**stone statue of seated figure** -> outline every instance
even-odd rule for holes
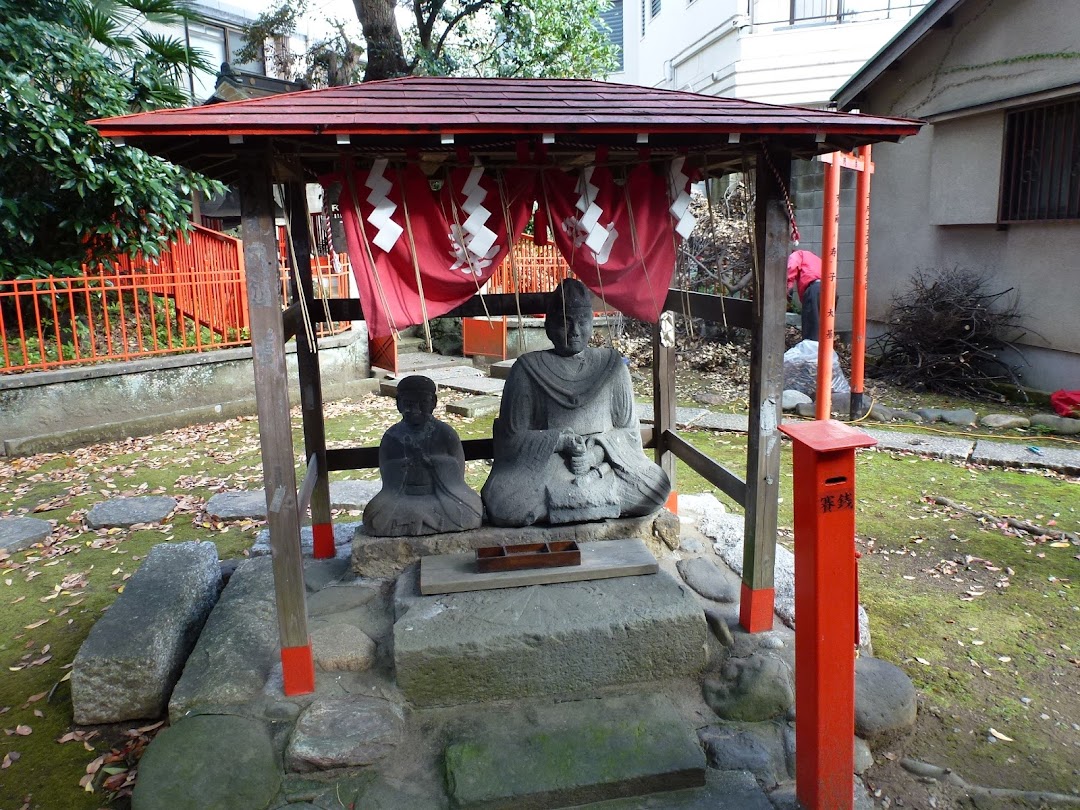
[[[464,456],[461,441],[452,427],[434,418],[432,414],[437,400],[435,383],[427,377],[416,375],[401,379],[397,389],[397,407],[403,419],[387,430],[380,443],[379,460],[382,488],[367,505],[363,513],[363,529],[366,534],[374,536],[417,536],[479,528],[482,520],[482,503],[478,494],[466,485],[464,478]]]
[[[554,349],[527,353],[517,358],[504,389],[499,417],[494,422],[494,464],[481,493],[490,523],[502,526],[524,526],[539,523],[558,524],[651,514],[664,505],[672,487],[666,473],[644,455],[629,372],[622,356],[612,348],[589,348],[593,319],[591,294],[579,280],[567,279],[549,296],[545,328]]]

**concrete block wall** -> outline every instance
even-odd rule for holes
[[[821,255],[823,202],[824,163],[813,161],[796,161],[792,162],[791,195],[801,239],[799,247]],[[838,243],[837,292],[837,331],[842,334],[849,334],[851,329],[852,287],[854,256],[856,173],[850,170],[841,170],[840,219]]]

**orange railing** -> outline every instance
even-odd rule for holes
[[[157,355],[204,351],[249,344],[248,310],[240,241],[197,226],[187,239],[178,236],[157,259],[119,257],[109,265],[85,266],[83,276],[6,281],[0,282],[0,373],[42,370],[109,360],[128,360]],[[347,297],[349,292],[347,260],[341,272],[333,273],[326,256],[316,261],[316,295]],[[342,331],[349,324],[338,324],[320,329],[319,334]]]
[[[535,292],[548,292],[554,290],[562,280],[570,276],[570,268],[554,244],[536,245],[528,235],[524,235],[513,247],[512,256],[507,256],[490,278],[485,291],[490,293]],[[515,270],[517,278],[515,284]]]

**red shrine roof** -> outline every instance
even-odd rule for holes
[[[284,94],[229,103],[139,113],[92,121],[104,137],[116,138],[192,168],[222,177],[235,171],[232,159],[261,138],[288,139],[297,154],[316,161],[345,148],[448,150],[463,146],[514,151],[514,141],[525,139],[547,142],[551,152],[608,148],[706,151],[730,162],[757,139],[801,157],[914,135],[921,123],[910,120],[784,106],[684,92],[589,80],[405,77],[391,80]]]

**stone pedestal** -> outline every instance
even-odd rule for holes
[[[657,535],[653,524],[666,513],[662,510],[656,514],[638,518],[619,518],[586,523],[516,528],[485,526],[470,531],[435,534],[416,537],[372,537],[364,534],[362,525],[356,528],[352,549],[352,570],[358,575],[376,578],[396,577],[410,564],[424,556],[464,552],[487,546],[566,541],[585,542],[639,538],[654,549]]]
[[[694,675],[704,667],[707,628],[704,615],[694,596],[665,572],[651,575],[415,598],[394,625],[394,651],[397,685],[415,706],[443,706],[520,697],[584,692],[601,687]],[[414,570],[408,587],[418,594]]]

